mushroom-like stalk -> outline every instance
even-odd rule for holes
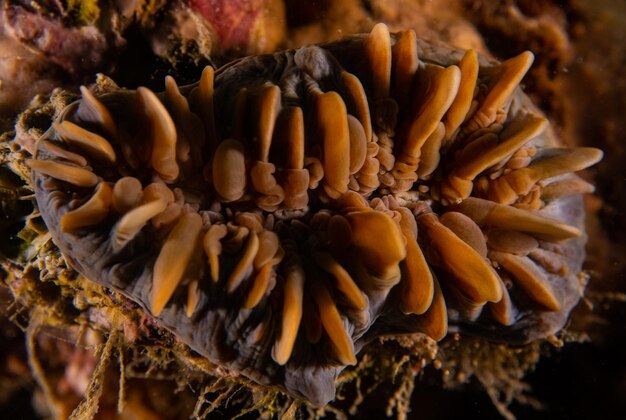
[[[552,182],[546,185],[541,188],[541,199],[545,201],[552,201],[562,197],[573,195],[580,195],[592,193],[595,191],[594,185],[582,179],[574,174],[568,174],[558,179],[558,181]]]
[[[43,160],[27,159],[26,164],[34,171],[71,184],[81,187],[94,187],[99,181],[98,177],[90,170],[59,163],[49,160]]]
[[[492,145],[480,144],[476,146],[472,143],[460,151],[461,158],[457,165],[447,177],[442,186],[442,196],[449,201],[457,203],[468,197],[472,191],[474,178],[485,170],[510,156],[521,147],[544,132],[547,127],[547,120],[530,113],[522,117],[517,118],[507,125],[499,137],[504,139]],[[497,137],[491,137],[495,141]]]
[[[304,165],[307,170],[309,174],[309,189],[316,189],[324,176],[324,169],[322,163],[318,158],[310,156],[306,156],[304,160]]]
[[[338,201],[339,206],[344,214],[350,213],[356,211],[371,210],[368,201],[364,197],[357,193],[353,191],[349,191],[341,197]]]
[[[342,80],[348,96],[349,97],[354,108],[355,115],[361,124],[364,130],[367,142],[372,141],[372,126],[368,100],[363,87],[359,79],[353,74],[346,72],[341,72]]]
[[[140,181],[134,177],[122,177],[116,181],[115,185],[114,185],[112,194],[113,208],[118,214],[124,214],[130,211],[140,203],[142,199],[142,186]]]
[[[423,227],[431,245],[438,254],[439,265],[454,276],[457,281],[457,287],[464,295],[476,304],[482,304],[488,301],[493,302],[499,301],[502,296],[502,291],[498,277],[494,270],[482,256],[457,236],[450,229],[443,225],[432,212],[418,217],[418,223]]]
[[[354,345],[352,340],[345,328],[341,317],[333,299],[323,280],[317,278],[314,284],[310,284],[308,290],[312,295],[324,330],[328,336],[330,344],[339,362],[343,365],[352,365],[356,364],[356,358],[354,352]]]
[[[228,235],[223,242],[224,250],[228,253],[237,253],[243,248],[251,230],[247,227],[240,225],[235,224],[232,222],[228,222],[226,223]]]
[[[257,270],[256,276],[254,278],[243,305],[244,309],[251,309],[257,306],[269,288],[270,286],[270,282],[274,266],[272,263],[268,262]]]
[[[476,302],[471,298],[470,298],[457,286],[454,281],[447,282],[445,290],[446,301],[449,308],[453,306],[461,319],[467,322],[475,322],[481,315],[485,306],[485,302]]]
[[[196,278],[190,281],[188,285],[188,291],[186,309],[186,313],[187,317],[191,318],[199,302],[200,298],[199,279]]]
[[[265,315],[256,326],[250,333],[250,337],[252,342],[256,344],[261,344],[264,337],[271,332],[269,327],[272,325],[269,316]]]
[[[544,273],[529,258],[506,253],[492,251],[488,256],[502,266],[502,268],[510,274],[532,299],[546,308],[551,311],[556,311],[560,310],[560,304],[553,291],[552,287]]]
[[[290,358],[302,318],[303,312],[303,293],[305,278],[305,272],[299,264],[291,264],[287,269],[287,273],[283,291],[283,304],[280,333],[272,349],[272,358],[280,365],[284,365]]]
[[[344,102],[336,92],[328,92],[318,95],[315,99],[315,106],[317,118],[317,123],[323,148],[324,189],[330,198],[337,199],[348,190],[350,162],[350,139],[346,108]]]
[[[376,142],[370,142],[367,147],[366,160],[358,175],[359,183],[363,194],[367,194],[375,190],[381,184],[378,176],[380,169],[380,163],[377,158],[380,147]]]
[[[419,179],[428,179],[438,166],[440,161],[440,151],[445,132],[445,128],[443,123],[439,122],[436,128],[426,140],[423,145],[420,151],[420,160],[417,172]]]
[[[202,219],[200,215],[196,213],[188,213],[182,215],[168,236],[155,262],[154,268],[151,298],[151,308],[152,312],[155,316],[159,316],[161,312],[173,294],[176,288],[182,279],[188,264],[198,244],[202,228]]]
[[[76,116],[80,121],[84,121],[90,123],[94,123],[98,125],[113,139],[118,139],[118,130],[115,122],[110,112],[90,90],[84,86],[80,86],[80,89],[82,96],[80,103],[76,112]]]
[[[374,27],[364,42],[364,47],[371,74],[373,90],[373,96],[375,100],[388,98],[390,91],[390,84],[392,57],[391,46],[391,37],[387,26],[383,23],[377,23]]]
[[[494,181],[490,186],[488,194],[491,199],[495,199],[502,204],[511,204],[517,199],[518,195],[526,195],[538,181],[584,169],[598,162],[603,157],[603,152],[597,148],[579,147],[581,148],[563,149],[555,149],[553,155],[542,159],[538,159],[526,167],[506,173],[500,178]],[[545,152],[551,152],[551,149]]]
[[[565,262],[563,256],[555,252],[554,252],[540,248],[536,248],[528,253],[528,255],[532,260],[534,262],[542,267],[548,272],[562,276],[567,274],[569,272],[569,268]]]
[[[204,129],[207,143],[209,148],[209,155],[211,155],[217,146],[217,140],[214,110],[214,69],[210,66],[206,66],[202,73],[198,87],[198,98],[200,106],[200,117],[204,125]]]
[[[258,207],[266,211],[271,212],[277,210],[284,198],[284,190],[277,182],[274,174],[276,170],[274,163],[266,162],[256,161],[250,169],[250,177],[254,188],[260,195],[255,201]]]
[[[258,121],[255,134],[258,141],[258,159],[263,162],[268,162],[276,120],[281,108],[281,92],[279,87],[273,84],[269,84],[263,88],[258,101],[258,105],[257,109]]]
[[[52,123],[54,130],[67,142],[83,150],[92,157],[103,162],[112,163],[116,163],[116,155],[114,149],[106,139],[99,135],[91,132],[70,121],[66,120],[65,121]]]
[[[364,295],[345,268],[340,265],[328,252],[316,252],[313,256],[316,263],[325,271],[333,276],[336,280],[335,285],[337,289],[341,292],[351,306],[358,310],[365,310],[368,303]]]
[[[258,103],[257,113],[258,117],[258,123],[256,129],[256,137],[258,140],[258,159],[253,165],[251,169],[251,179],[254,189],[262,195],[256,199],[257,205],[265,211],[275,211],[284,199],[284,192],[281,186],[277,182],[274,175],[276,169],[274,164],[269,162],[269,156],[276,120],[280,110],[281,102],[281,95],[280,88],[273,84],[263,87]]]
[[[406,249],[403,237],[397,225],[387,214],[376,211],[367,210],[348,213],[346,217],[350,223],[352,230],[352,243],[368,270],[385,281],[393,279],[400,280],[400,269],[399,264],[406,256]]]
[[[165,107],[155,94],[150,90],[144,87],[139,87],[136,92],[138,106],[141,118],[145,120],[144,125],[148,142],[151,146],[150,161],[152,167],[165,182],[173,182],[178,178],[179,172],[179,167],[176,161],[176,150],[177,136],[176,127],[172,118]]]
[[[492,315],[496,321],[505,326],[510,326],[515,322],[516,312],[507,289],[503,281],[500,279],[503,292],[503,298],[498,302],[489,302],[488,307]]]
[[[245,227],[260,234],[264,231],[263,221],[263,217],[261,214],[254,212],[239,212],[235,217],[235,221],[237,225]],[[266,258],[270,259],[271,255]]]
[[[281,143],[287,149],[286,166],[287,169],[298,170],[304,169],[305,149],[305,143],[304,120],[303,112],[301,107],[288,107],[283,109],[280,117],[281,125],[280,135],[282,136]]]
[[[526,255],[539,247],[539,242],[532,236],[525,233],[507,230],[495,229],[489,229],[486,233],[488,246],[492,250],[521,255]]]
[[[110,185],[106,182],[101,182],[97,187],[95,193],[88,201],[78,208],[69,212],[62,216],[60,223],[61,232],[72,232],[83,227],[96,225],[105,219],[109,214],[112,198],[112,190]]]
[[[396,97],[403,97],[404,100],[400,100],[401,105],[405,105],[408,100],[408,94],[411,90],[414,80],[415,74],[418,68],[419,62],[417,50],[416,33],[412,30],[402,31],[392,49],[392,65],[391,69],[392,73],[393,88]]]
[[[259,248],[259,238],[257,233],[253,231],[250,231],[243,254],[231,274],[226,285],[226,289],[228,293],[232,293],[251,272],[253,267],[253,262]]]
[[[473,220],[481,227],[494,227],[502,229],[529,233],[541,240],[554,241],[558,241],[581,236],[580,230],[574,227],[561,222],[560,220],[544,216],[528,211],[478,198],[471,197],[454,207],[455,210],[465,214]]]
[[[497,112],[502,107],[506,104],[526,73],[534,60],[534,55],[529,51],[525,51],[517,56],[503,62],[497,69],[498,74],[490,87],[486,97],[472,118],[472,122],[476,124],[469,123],[468,125],[474,129],[487,127],[495,121]]]
[[[202,248],[200,245],[200,241],[202,237],[202,233],[201,231],[198,238],[196,241],[197,245],[193,251],[192,255],[187,268],[184,273],[183,282],[187,283],[187,291],[186,314],[188,318],[192,317],[201,300],[202,292],[200,288],[200,282],[203,277],[204,271],[204,266],[202,260]],[[169,203],[172,205],[179,205],[176,203]],[[180,220],[180,216],[176,219]]]
[[[223,201],[230,202],[240,199],[244,194],[246,190],[246,174],[244,146],[240,141],[232,139],[227,139],[219,144],[215,153],[212,166],[213,184],[216,191]]]
[[[401,231],[403,235],[408,236],[414,239],[417,239],[418,232],[417,229],[417,222],[413,213],[410,209],[401,206],[395,207],[394,205],[393,211],[398,214],[399,218],[395,216],[394,220],[398,221],[399,226]]]
[[[436,129],[443,116],[449,108],[457,93],[461,77],[459,68],[455,66],[444,68],[428,65],[423,76],[428,82],[423,97],[421,97],[421,105],[410,125],[405,141],[402,145],[402,153],[398,160],[404,163],[409,163],[420,155],[420,150],[427,139]]]
[[[147,185],[143,190],[141,197],[142,201],[146,203],[150,201],[157,200],[164,200],[169,203],[174,202],[174,192],[166,185],[162,183],[158,182],[154,182]]]
[[[407,191],[411,188],[418,177],[417,170],[422,148],[427,140],[441,127],[440,121],[454,99],[459,86],[460,76],[460,70],[455,66],[444,68],[428,64],[419,79],[418,91],[424,91],[417,94],[421,102],[406,131],[399,156],[387,164],[381,160],[381,164],[385,169],[391,164],[389,177],[393,179],[388,181],[382,180],[383,184],[391,186],[394,193]],[[431,141],[441,143],[436,138]],[[436,136],[441,137],[441,132]],[[431,163],[427,162],[427,168]]]
[[[425,334],[436,341],[440,341],[446,336],[448,328],[448,324],[447,309],[444,297],[437,279],[433,276],[434,289],[432,303],[427,311],[422,315],[416,318],[416,326]]]
[[[173,202],[175,198],[173,191],[166,185],[162,183],[158,182],[153,182],[145,187],[142,193],[142,202],[148,202],[156,200],[163,200],[169,203]]]
[[[134,208],[125,214],[117,223],[114,227],[111,235],[112,247],[114,251],[118,251],[134,238],[148,221],[162,212],[166,209],[168,204],[174,200],[173,194],[170,189],[163,184],[154,183],[149,185],[144,189],[142,197],[142,204]]]
[[[406,251],[407,255],[403,263],[402,280],[402,293],[400,296],[400,309],[403,313],[420,315],[427,311],[432,304],[435,290],[434,287],[434,280],[425,258],[413,234],[405,227],[403,230],[403,234],[406,241]]]
[[[201,120],[195,113],[191,112],[187,98],[182,95],[174,78],[168,75],[165,79],[165,99],[173,120],[178,130],[178,142],[184,141],[189,149],[191,160],[196,167],[202,167],[202,145],[205,139],[204,126]]]
[[[227,227],[222,224],[214,224],[208,229],[203,239],[203,246],[208,259],[212,281],[217,283],[220,274],[219,267],[219,257],[222,251],[221,239],[225,237],[227,233]]]
[[[348,124],[350,144],[350,163],[349,174],[355,174],[361,169],[365,162],[367,150],[367,142],[364,130],[358,119],[351,115],[348,115]]]
[[[264,230],[260,235],[259,240],[259,248],[256,254],[253,262],[254,268],[257,273],[249,290],[244,303],[244,307],[248,309],[254,308],[258,304],[269,288],[270,278],[275,266],[280,263],[284,256],[284,252],[280,245],[280,241],[277,235],[271,231]]]
[[[169,202],[165,210],[156,216],[151,219],[152,224],[156,229],[160,229],[164,226],[169,225],[178,219],[183,211],[183,207],[181,204],[174,202]]]
[[[473,248],[476,252],[484,258],[487,258],[487,244],[483,233],[479,226],[470,218],[463,213],[455,212],[445,212],[440,218],[440,222],[454,233],[458,237]]]
[[[308,203],[308,191],[310,178],[308,169],[304,169],[305,149],[304,116],[301,107],[291,107],[283,109],[280,119],[282,123],[280,133],[283,137],[282,144],[286,144],[287,154],[287,159],[284,172],[285,176],[285,180],[283,185],[284,193],[284,203],[287,208],[304,208]]]
[[[484,147],[480,149],[476,148],[469,152],[464,154],[463,159],[456,167],[454,174],[462,179],[473,180],[478,174],[491,167],[510,156],[516,151],[533,139],[540,135],[546,130],[548,123],[546,119],[532,113],[528,113],[522,117],[518,117],[509,122],[500,134],[498,144],[488,149]],[[471,148],[471,144],[466,149]]]
[[[472,104],[478,75],[478,70],[479,66],[476,52],[472,48],[466,52],[459,64],[461,75],[459,87],[457,94],[446,114],[443,121],[445,128],[445,141],[449,141],[454,138],[459,128],[466,118]]]
[[[87,166],[88,162],[83,156],[65,149],[54,143],[48,140],[41,140],[40,145],[49,153],[55,156],[63,159],[69,162],[77,165],[83,167]]]

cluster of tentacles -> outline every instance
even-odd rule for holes
[[[368,35],[354,36],[338,42],[239,60],[216,71],[206,67],[198,84],[179,88],[171,77],[165,80],[165,92],[158,95],[147,89],[119,90],[97,97],[83,87],[81,100],[68,107],[39,142],[36,158],[30,161],[40,211],[68,262],[88,278],[120,292],[141,305],[190,346],[230,374],[242,374],[263,384],[273,384],[318,405],[334,398],[334,380],[341,368],[355,363],[358,350],[375,336],[422,332],[439,341],[451,329],[519,344],[560,330],[580,294],[579,274],[583,256],[581,195],[593,187],[573,174],[602,158],[595,148],[558,148],[546,120],[517,87],[533,60],[528,52],[501,63],[419,41],[411,30],[392,36],[381,23]]]

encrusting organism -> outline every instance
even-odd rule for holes
[[[376,337],[421,332],[438,341],[452,331],[520,345],[560,331],[581,294],[579,278],[584,252],[582,195],[594,188],[573,173],[600,161],[602,152],[593,148],[562,148],[545,118],[518,87],[534,58],[528,51],[501,63],[419,40],[411,30],[391,35],[384,24],[377,24],[370,34],[353,36],[331,43],[240,59],[216,70],[206,67],[198,84],[180,87],[168,76],[163,93],[120,89],[97,97],[82,87],[82,98],[65,109],[38,143],[35,157],[29,161],[39,210],[68,263],[88,279],[118,291],[141,306],[189,346],[216,365],[262,384],[278,386],[290,394],[320,406],[335,398],[335,379],[343,368],[356,363],[358,352]]]

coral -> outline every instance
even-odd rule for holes
[[[30,322],[40,325],[31,336],[36,359],[40,361],[43,375],[36,380],[49,389],[64,389],[63,364],[72,365],[63,352],[50,351],[55,340],[78,342],[75,331],[98,331],[95,343],[81,383],[101,357],[99,351],[112,335],[113,355],[105,376],[119,380],[121,390],[106,384],[99,403],[102,416],[125,410],[150,419],[150,409],[167,418],[174,415],[167,406],[180,403],[178,413],[192,414],[193,398],[201,396],[194,415],[234,414],[252,407],[262,413],[296,416],[332,413],[339,417],[355,413],[356,407],[377,414],[389,397],[388,414],[406,415],[412,407],[423,417],[433,410],[444,414],[488,413],[491,409],[479,389],[485,387],[501,412],[508,417],[507,405],[514,401],[536,405],[527,392],[544,400],[549,414],[587,413],[587,405],[569,397],[579,389],[609,410],[617,404],[610,396],[618,395],[621,364],[610,359],[619,349],[620,328],[603,317],[619,308],[608,303],[623,297],[619,293],[598,291],[620,289],[621,245],[620,169],[619,126],[620,81],[619,72],[618,25],[619,14],[601,15],[602,3],[577,0],[564,2],[515,0],[492,5],[482,1],[416,2],[358,1],[322,2],[306,10],[307,2],[298,2],[297,11],[287,2],[290,47],[342,36],[351,31],[369,31],[377,20],[385,20],[394,31],[409,27],[436,43],[443,39],[465,49],[470,47],[488,56],[486,45],[499,57],[508,57],[531,46],[538,58],[524,81],[525,92],[548,113],[553,128],[567,144],[586,144],[612,151],[603,164],[582,175],[587,181],[600,172],[600,197],[586,197],[587,210],[603,215],[587,221],[591,258],[586,261],[591,286],[563,332],[518,348],[452,332],[438,344],[420,334],[374,340],[358,352],[358,366],[344,368],[338,381],[337,401],[316,411],[272,389],[258,387],[241,376],[217,380],[209,372],[224,376],[154,323],[122,295],[98,286],[67,268],[68,275],[54,276],[64,264],[38,212],[32,213],[32,189],[25,160],[35,149],[35,142],[75,95],[56,92],[51,103],[43,105],[47,98],[38,98],[21,118],[15,132],[5,132],[2,145],[2,267],[0,277],[15,295],[8,309],[10,318],[26,330]],[[193,39],[178,51],[175,40],[160,53],[172,61],[157,63],[156,80],[152,64],[135,44],[116,65],[115,78],[127,86],[136,86],[137,79],[158,91],[161,72],[174,74],[186,83],[196,74],[183,63],[189,54],[198,63]],[[72,386],[70,394],[36,393],[35,404],[40,413],[59,402],[69,414],[84,395],[85,387]],[[583,340],[589,332],[595,344],[584,346],[569,346],[556,358],[542,357],[538,372],[528,375],[547,348],[573,338]],[[200,36],[202,56],[212,49],[209,26],[183,8],[181,13],[207,36]],[[89,89],[97,95],[116,89],[103,77]],[[440,375],[446,387],[464,389],[463,393],[437,391]],[[151,26],[160,22],[146,9],[141,20]],[[25,364],[15,346],[10,347],[14,362]],[[38,276],[44,260],[52,275]],[[48,68],[41,73],[52,78],[51,86],[60,84]],[[12,410],[20,406],[22,392],[12,399]],[[580,291],[587,285],[588,275],[579,276]],[[529,412],[515,403],[512,410],[521,415]],[[158,399],[136,390],[152,388]],[[2,80],[5,94],[8,80],[21,84],[17,77]],[[588,378],[596,378],[598,387],[588,388]],[[120,330],[112,327],[111,318],[121,322]],[[534,158],[525,151],[516,160]],[[26,382],[33,381],[29,374],[18,374]],[[19,104],[26,103],[30,95],[24,94]],[[40,307],[49,316],[36,316]],[[521,380],[532,382],[533,391]],[[71,297],[59,306],[62,296]],[[296,22],[293,14],[303,10]],[[608,361],[611,372],[603,370]],[[620,9],[609,2],[609,9]],[[530,30],[515,30],[521,25]],[[213,62],[223,63],[218,55]]]
[[[422,332],[439,341],[449,329],[518,345],[549,336],[561,329],[583,290],[578,279],[582,255],[580,194],[589,191],[591,186],[570,173],[598,162],[602,153],[592,148],[558,149],[543,117],[516,88],[533,59],[527,52],[500,64],[479,59],[472,50],[465,53],[422,43],[411,30],[392,36],[381,23],[368,35],[268,56],[250,57],[216,71],[206,68],[199,84],[180,89],[170,77],[161,99],[146,88],[113,91],[98,98],[83,87],[81,100],[63,110],[47,133],[38,141],[35,159],[28,160],[40,211],[69,264],[88,278],[127,295],[218,368],[286,391],[320,406],[335,398],[335,379],[342,369],[357,362],[355,354],[376,336]]]

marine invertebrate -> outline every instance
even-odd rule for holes
[[[580,295],[579,275],[583,254],[581,194],[593,188],[573,173],[600,160],[601,151],[590,148],[560,148],[545,119],[517,87],[533,60],[528,52],[501,63],[417,40],[412,30],[392,36],[381,23],[368,35],[354,36],[332,43],[239,60],[217,70],[206,68],[197,84],[179,88],[171,77],[165,80],[165,92],[158,95],[147,89],[121,90],[97,97],[83,87],[81,100],[66,108],[38,144],[35,158],[29,161],[39,209],[68,262],[89,279],[121,292],[159,319],[160,323],[216,365],[321,405],[334,398],[336,376],[342,368],[355,363],[358,351],[375,336],[422,332],[439,341],[451,330],[519,344],[559,331]]]

